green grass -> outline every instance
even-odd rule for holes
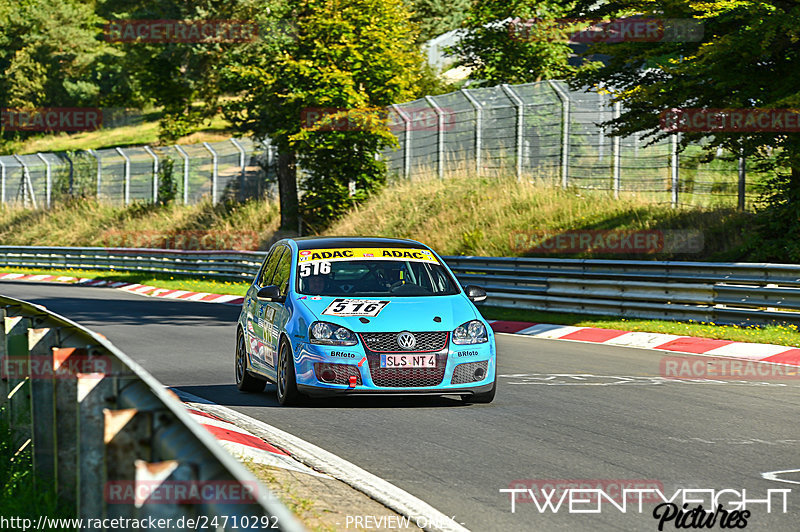
[[[6,422],[7,412],[4,408],[0,408],[0,515],[6,518],[15,517],[32,520],[35,525],[39,516],[43,515],[52,518],[66,518],[73,517],[71,510],[66,504],[57,497],[53,483],[34,477],[31,450],[30,444],[20,452],[12,445],[8,423]]]
[[[234,282],[217,280],[211,277],[186,277],[178,275],[130,272],[79,270],[58,270],[0,267],[0,273],[14,273],[39,274],[102,279],[113,281],[121,281],[170,289],[244,296],[250,284],[249,282]]]
[[[724,325],[704,322],[687,322],[625,318],[610,316],[590,316],[567,313],[561,313],[519,309],[510,309],[486,306],[481,306],[480,310],[485,319],[491,319],[602,328],[641,332],[649,332],[747,342],[764,343],[800,347],[800,331],[796,325],[770,325],[761,327],[755,326]]]

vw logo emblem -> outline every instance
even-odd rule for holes
[[[401,348],[405,350],[409,350],[413,349],[416,345],[416,339],[414,335],[407,331],[405,331],[400,333],[397,337],[397,343]]]

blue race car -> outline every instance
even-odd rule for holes
[[[457,394],[466,402],[490,403],[496,391],[496,350],[493,332],[473,303],[486,300],[486,292],[476,285],[462,288],[441,258],[425,245],[408,239],[355,238],[299,238],[282,240],[273,245],[247,293],[238,322],[235,368],[237,387],[243,391],[262,391],[267,380],[276,383],[279,404],[290,405],[303,396]]]

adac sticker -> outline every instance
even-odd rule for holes
[[[424,262],[439,263],[430,251],[421,249],[407,248],[342,248],[340,249],[323,249],[305,250],[301,252],[298,260],[301,263],[315,261],[333,261],[359,259],[376,260],[406,260]]]

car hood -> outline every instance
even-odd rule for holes
[[[355,298],[353,299],[389,300],[389,302],[376,317],[369,317],[369,323],[362,323],[359,317],[347,317],[323,315],[322,313],[337,297],[322,296],[318,299],[311,299],[311,295],[298,301],[303,304],[313,313],[316,319],[347,327],[355,332],[386,332],[407,330],[416,331],[452,330],[463,323],[480,317],[465,296],[460,295],[390,298]],[[441,317],[441,322],[434,321],[434,317]]]

